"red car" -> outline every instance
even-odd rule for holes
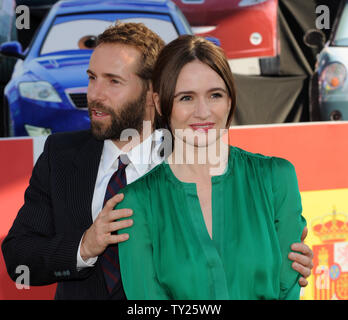
[[[191,25],[194,32],[199,35],[216,37],[220,40],[221,46],[225,51],[228,59],[232,59],[256,57],[272,57],[277,56],[279,52],[277,36],[277,12],[278,0],[174,0],[185,15]]]

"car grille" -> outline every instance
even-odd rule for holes
[[[75,107],[79,109],[86,109],[87,107],[87,97],[86,93],[69,93],[69,97],[70,97]]]

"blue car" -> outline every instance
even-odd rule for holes
[[[0,47],[0,53],[19,58],[10,81],[5,88],[5,95],[3,108],[8,117],[8,135],[15,136],[30,136],[45,135],[56,132],[80,130],[90,128],[90,122],[87,109],[87,102],[86,95],[88,83],[87,70],[91,54],[95,45],[96,36],[117,20],[125,22],[142,22],[162,37],[165,42],[169,42],[182,34],[192,34],[191,28],[182,13],[173,2],[165,0],[155,0],[147,1],[143,0],[127,1],[116,0],[110,1],[80,0],[58,1],[51,9],[35,36],[30,46],[23,53],[21,46],[18,42],[11,42],[3,43]]]

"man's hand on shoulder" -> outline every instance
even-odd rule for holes
[[[121,229],[129,227],[133,224],[133,220],[129,219],[118,221],[118,219],[130,217],[133,213],[131,209],[123,209],[113,210],[117,203],[122,202],[124,195],[122,194],[118,194],[108,200],[96,219],[89,229],[85,233],[82,239],[80,251],[81,256],[84,261],[88,260],[90,258],[96,257],[103,253],[108,245],[126,241],[130,236],[126,233],[118,235],[112,233]]]
[[[308,232],[308,228],[305,227],[302,234],[300,243],[295,243],[291,245],[291,249],[297,252],[290,252],[288,256],[290,260],[294,261],[292,264],[292,268],[301,274],[303,276],[299,280],[300,287],[305,287],[308,285],[308,281],[305,279],[310,276],[313,265],[313,252],[304,242]]]

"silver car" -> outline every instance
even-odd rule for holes
[[[321,120],[325,121],[332,120],[348,120],[348,82],[347,78],[348,66],[348,0],[344,0],[340,8],[331,33],[330,38],[324,45],[317,58],[317,62],[315,68],[315,72],[312,79],[311,94],[311,120]],[[323,33],[317,30],[313,30],[305,36],[305,43],[310,46],[317,47],[326,41]]]

